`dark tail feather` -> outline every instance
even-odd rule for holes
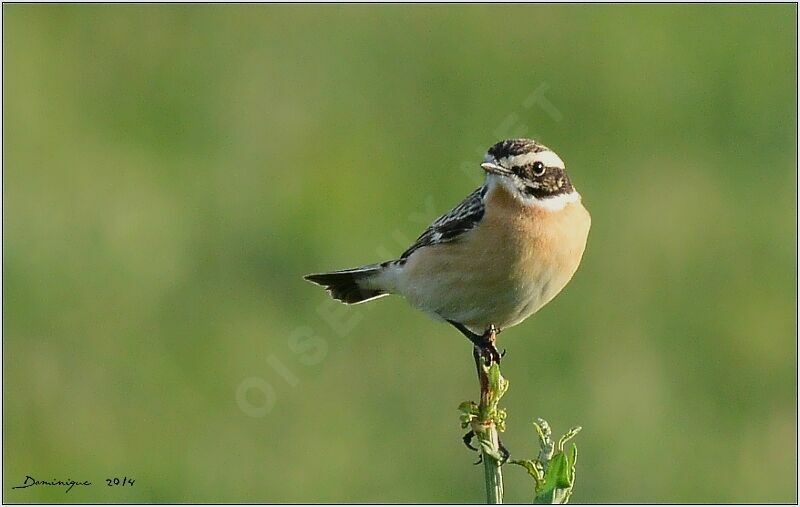
[[[363,287],[360,283],[377,274],[382,268],[378,265],[372,265],[359,268],[318,274],[311,274],[304,276],[305,279],[326,288],[333,298],[347,304],[354,304],[364,302],[388,294],[388,292],[382,290]]]

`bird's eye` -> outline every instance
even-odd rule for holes
[[[540,161],[538,161],[533,164],[532,169],[533,175],[538,176],[542,176],[545,172],[545,168],[544,164]]]

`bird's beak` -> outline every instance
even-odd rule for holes
[[[502,176],[506,176],[512,173],[504,168],[496,164],[487,162],[480,165],[487,173],[494,174]]]

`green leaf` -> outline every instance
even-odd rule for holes
[[[533,460],[515,460],[510,463],[522,466],[535,481],[534,496],[534,504],[566,504],[572,495],[575,478],[575,467],[577,460],[577,447],[574,443],[569,450],[565,452],[564,447],[582,428],[576,427],[571,429],[556,442],[552,438],[552,432],[548,423],[542,419],[537,419],[534,424],[539,440],[540,450],[538,457]]]
[[[554,488],[567,488],[571,486],[569,478],[569,465],[566,457],[564,453],[558,453],[553,456],[550,462],[546,473],[545,482],[548,487],[551,483]]]
[[[577,446],[573,443],[570,455],[568,456],[569,466],[569,477],[570,487],[574,486],[575,474],[577,458]]]
[[[569,468],[566,456],[562,453],[558,453],[553,456],[548,465],[545,475],[544,481],[536,495],[534,503],[554,503],[559,489],[565,489],[570,487],[569,476]]]
[[[543,480],[543,473],[541,469],[541,466],[532,460],[510,460],[509,463],[521,466],[526,469],[527,473],[534,479],[537,488],[540,487],[540,484]]]
[[[464,413],[471,414],[476,414],[478,409],[477,405],[471,401],[464,401],[458,406],[458,410]]]
[[[563,452],[563,448],[566,443],[575,436],[581,431],[582,427],[578,426],[572,428],[564,435],[559,439],[557,446],[557,450]]]
[[[534,504],[555,504],[555,492],[554,488],[549,490],[546,490],[540,493],[537,493],[534,499]]]

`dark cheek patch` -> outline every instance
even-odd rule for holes
[[[564,171],[551,168],[543,176],[531,178],[533,185],[526,186],[524,192],[529,196],[537,198],[544,198],[562,194],[570,193],[573,189],[571,184]]]

